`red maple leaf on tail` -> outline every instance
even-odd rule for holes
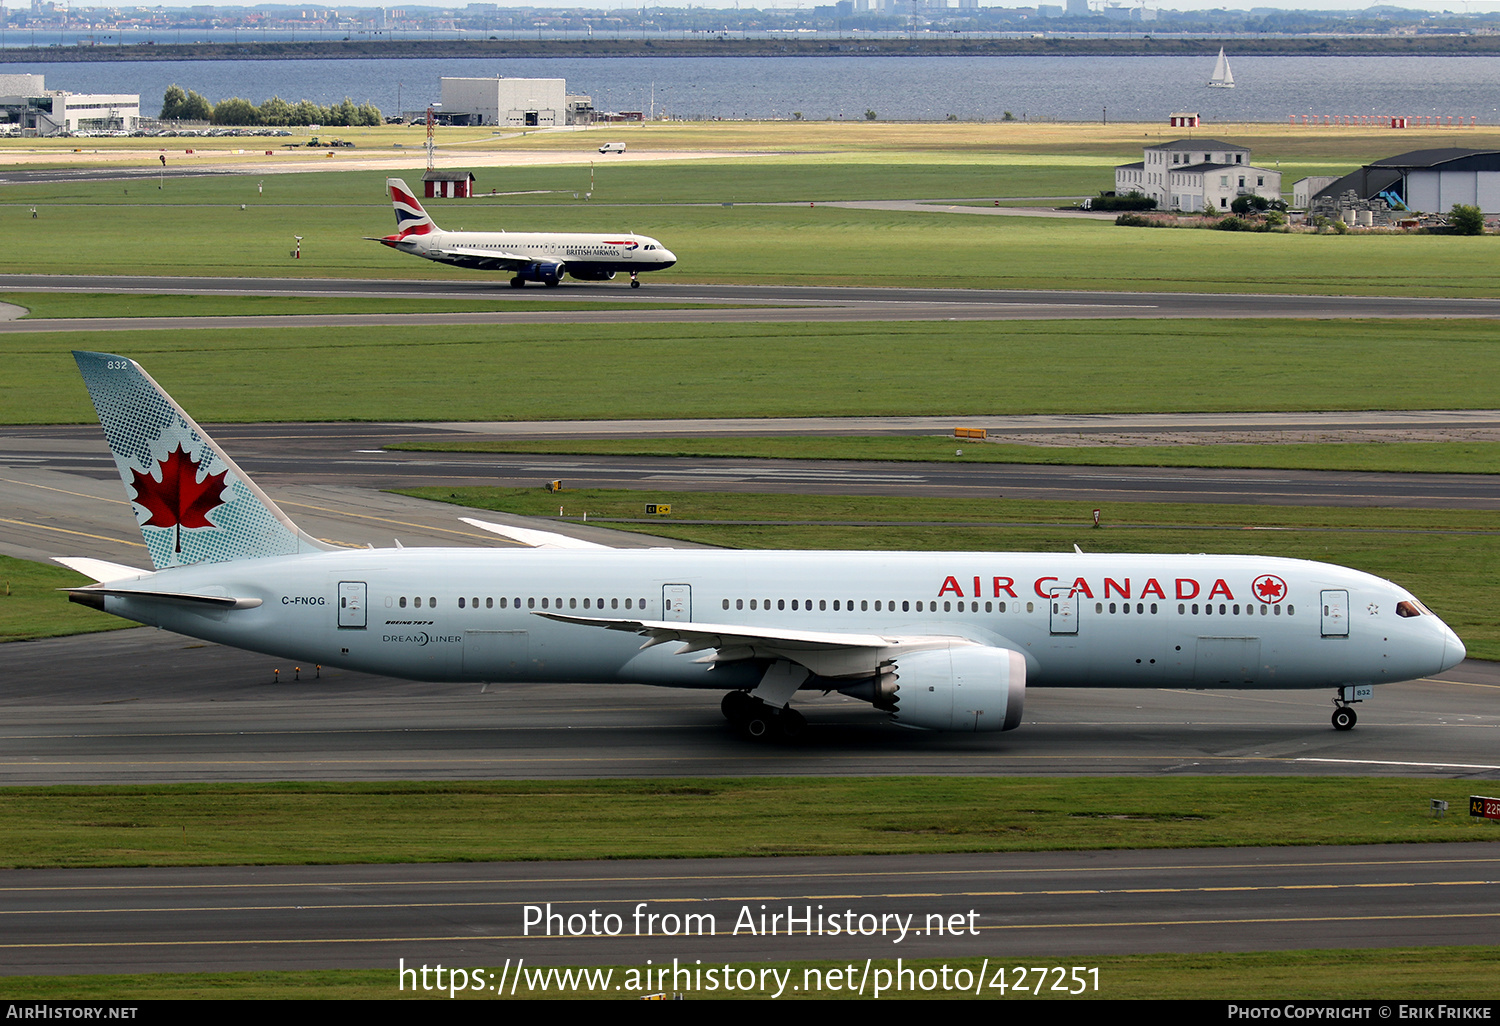
[[[192,459],[180,445],[159,462],[162,478],[159,483],[151,476],[132,469],[134,480],[130,483],[136,494],[134,500],[152,514],[144,525],[177,528],[176,551],[181,553],[181,528],[215,527],[205,514],[224,502],[220,497],[227,471],[206,475],[201,482],[197,480],[200,464]]]

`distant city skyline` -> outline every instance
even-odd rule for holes
[[[1167,11],[1199,12],[1216,10],[1239,11],[1304,11],[1308,12],[1357,11],[1380,7],[1456,15],[1500,12],[1500,0],[1410,0],[1398,3],[1372,3],[1367,0],[1319,0],[1315,3],[1264,2],[1246,3],[1226,3],[1219,0],[1169,0],[1165,3],[1136,0],[1091,0],[1090,7],[1144,7]],[[633,3],[620,0],[577,0],[553,3],[495,3],[495,7],[505,10],[563,11],[570,10],[710,9],[715,10],[810,10],[820,6],[833,6],[826,0],[711,0],[704,2]],[[200,6],[223,9],[247,9],[298,6],[285,1],[265,4],[241,3],[199,5],[187,3],[109,5],[81,0],[52,0],[44,5],[80,11],[107,8],[117,10],[150,9],[188,10]],[[335,0],[324,0],[307,6],[355,10],[418,8],[461,11],[471,5],[467,2],[444,3],[421,0],[382,3],[362,0],[342,5]],[[39,6],[31,0],[0,0],[0,8],[13,13]],[[1036,7],[1037,3],[1011,2],[979,2],[982,8],[999,7],[1003,8]],[[1051,0],[1055,6],[1062,6],[1066,0]],[[957,8],[956,0],[949,0],[950,9]]]
[[[1274,10],[1289,11],[1356,11],[1384,7],[1460,15],[1467,13],[1492,13],[1500,10],[1500,0],[1414,0],[1410,2],[1382,4],[1359,0],[1321,0],[1317,3],[1226,3],[1215,0],[1171,0],[1167,3],[1145,3],[1147,7],[1160,10],[1207,11],[1222,9],[1236,11]],[[767,0],[763,2],[727,0],[687,3],[624,3],[619,0],[581,0],[574,2],[516,4],[496,3],[502,9],[566,10],[571,9],[609,10],[652,8],[677,9],[797,9],[809,11],[818,6],[832,6],[828,0]],[[406,2],[372,5],[390,8],[410,8],[417,7],[462,10],[467,3]],[[980,7],[1035,7],[1036,3],[1012,2],[985,2],[981,0]],[[1108,6],[1135,7],[1143,5],[1137,0],[1117,0]],[[1048,0],[1060,7],[1065,0]],[[12,1],[4,5],[13,8],[19,5]],[[339,6],[335,3],[323,2],[321,6]]]

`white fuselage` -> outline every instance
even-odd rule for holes
[[[479,269],[514,269],[518,260],[541,264],[563,264],[572,272],[590,275],[617,272],[645,272],[665,269],[676,262],[675,255],[655,239],[630,233],[604,234],[571,233],[463,232],[436,230],[422,235],[409,235],[394,247],[431,260]]]
[[[195,565],[163,571],[117,587],[259,599],[254,608],[222,609],[157,598],[108,597],[107,611],[184,634],[278,656],[419,680],[627,682],[724,689],[754,685],[762,670],[750,662],[713,664],[668,644],[643,649],[640,636],[539,616],[548,613],[613,620],[681,621],[703,626],[956,638],[1022,654],[1030,686],[1310,688],[1407,680],[1435,673],[1464,658],[1463,644],[1445,624],[1396,584],[1352,569],[1302,560],[1241,556],[628,550],[395,549],[316,553]]]

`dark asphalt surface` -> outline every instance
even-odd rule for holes
[[[854,963],[853,981],[866,980],[864,996],[873,998],[874,970],[895,971],[896,959],[943,958],[951,968],[990,978],[1003,967],[1020,998],[1036,983],[1014,967],[1086,966],[1092,956],[1143,951],[1222,951],[1492,944],[1500,914],[1493,882],[1500,870],[1500,847],[1477,844],[872,857],[346,866],[19,871],[0,881],[0,974],[120,973],[265,969],[386,968],[394,997],[400,984],[397,966],[463,968],[466,983],[494,993],[526,966],[609,964],[745,970],[770,961],[809,960],[825,971]],[[661,989],[695,997],[707,987],[687,975]],[[782,996],[805,994],[818,979],[795,971]],[[1108,998],[1113,979],[1085,974],[1091,992]],[[628,981],[616,974],[602,990],[627,998]],[[696,914],[699,933],[685,936],[682,916]],[[419,975],[406,978],[407,989],[437,982]],[[787,927],[787,909],[812,925]],[[829,934],[834,917],[855,930]],[[571,915],[584,936],[564,936]]]
[[[973,319],[1078,317],[1197,318],[1272,318],[1500,317],[1500,299],[1170,293],[711,285],[668,283],[649,278],[641,289],[631,290],[624,278],[608,283],[567,282],[565,287],[510,289],[506,277],[460,280],[266,278],[25,275],[0,275],[0,291],[68,291],[110,293],[476,300],[502,304],[508,310],[522,310],[529,302],[552,301],[646,304],[668,303],[809,305],[811,309],[779,312],[774,317],[790,321],[820,319],[817,307],[836,307],[853,311],[841,319]],[[613,317],[650,320],[674,312],[614,311]],[[735,311],[709,310],[700,315],[705,320],[733,319]],[[545,315],[560,322],[590,315],[558,312]],[[390,315],[388,322],[401,323],[401,315]]]
[[[536,456],[500,454],[374,451],[387,444],[421,439],[482,440],[485,434],[401,425],[339,424],[211,425],[214,436],[256,480],[286,484],[299,480],[373,488],[433,486],[533,486],[561,478],[568,487],[843,494],[1067,499],[1086,503],[1155,502],[1500,509],[1500,476],[1174,468],[1118,468],[968,463],[903,463],[607,456]],[[108,478],[117,474],[96,427],[6,427],[0,435],[0,465],[23,466]]]

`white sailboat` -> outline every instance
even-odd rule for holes
[[[1221,47],[1213,73],[1208,83],[1209,87],[1220,88],[1234,88],[1235,83],[1223,48]]]

